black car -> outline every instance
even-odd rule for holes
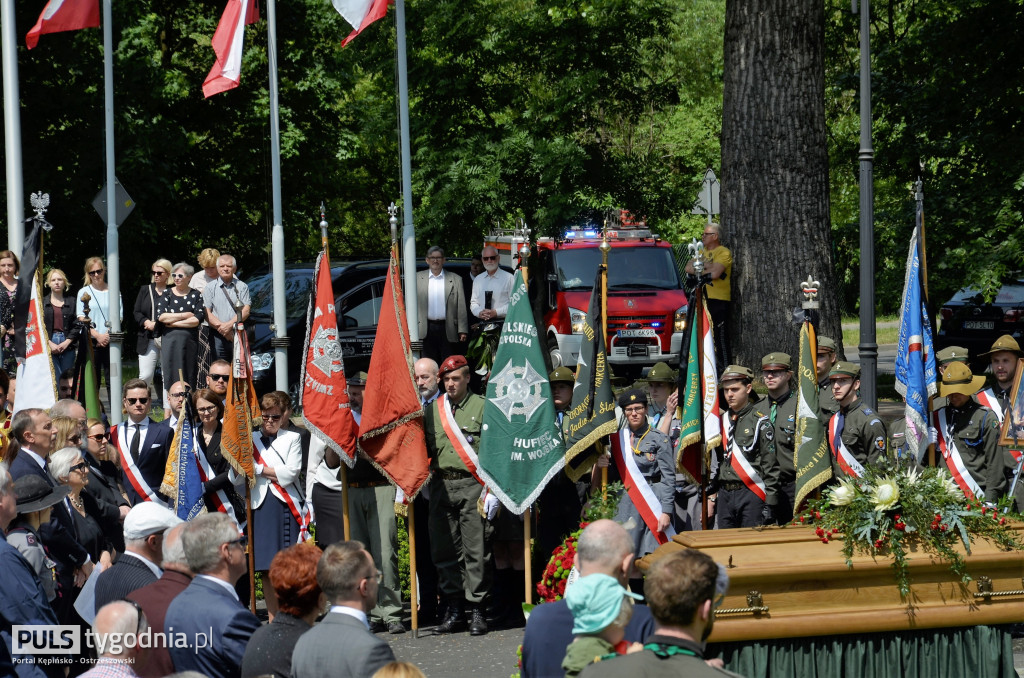
[[[976,372],[983,371],[988,365],[988,360],[974,358],[980,354],[988,351],[998,337],[1008,334],[1021,341],[1024,334],[1024,278],[1019,275],[1005,283],[991,302],[987,302],[977,288],[966,287],[957,292],[940,310],[940,326],[936,338],[937,349],[952,345],[966,347],[971,357],[971,367]]]
[[[375,338],[377,324],[383,300],[384,285],[389,262],[386,258],[368,261],[333,262],[331,272],[339,330],[339,342],[343,350],[346,373],[367,369]],[[250,347],[256,391],[260,394],[276,389],[275,353],[270,341],[276,334],[270,329],[273,322],[273,274],[269,269],[260,269],[247,282],[252,302],[250,316],[254,336]],[[314,262],[287,264],[285,272],[286,308],[287,319],[289,392],[297,403],[298,385],[305,348],[308,308],[315,266]],[[445,270],[459,275],[468,281],[470,259],[446,259]],[[425,260],[417,260],[417,270],[427,270]],[[467,304],[469,287],[467,282]]]

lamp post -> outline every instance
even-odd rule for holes
[[[860,242],[860,342],[858,348],[861,371],[861,398],[872,408],[877,408],[876,382],[877,372],[877,349],[875,325],[874,252],[873,233],[873,152],[871,136],[870,10],[869,0],[860,0],[860,148],[859,152],[860,206],[859,224]],[[858,12],[857,0],[852,0],[852,11]]]

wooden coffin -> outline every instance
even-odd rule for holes
[[[1003,550],[986,540],[977,540],[965,562],[974,581],[962,586],[946,564],[935,556],[913,549],[908,554],[912,592],[905,600],[900,596],[889,557],[854,555],[852,569],[846,565],[840,539],[823,544],[811,528],[788,526],[759,529],[738,529],[685,532],[637,562],[642,571],[663,556],[686,547],[700,549],[728,568],[730,588],[719,610],[709,642],[721,642],[1011,623],[1024,621],[1024,552]],[[1024,538],[1024,525],[1016,525],[1017,534]]]

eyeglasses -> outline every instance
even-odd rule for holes
[[[89,271],[88,274],[90,277],[94,276],[98,276],[103,274],[103,269],[98,269],[100,270]]]
[[[382,573],[379,569],[375,569],[375,574],[368,576],[364,577],[364,579],[375,579],[378,584],[382,582]]]
[[[98,433],[100,434],[89,435],[88,438],[93,440],[97,442],[102,442],[109,439],[109,435],[105,433]]]
[[[642,414],[646,409],[646,407],[642,405],[638,405],[636,406],[630,406],[624,409],[625,414]]]
[[[182,391],[178,391],[180,392],[173,392],[169,393],[169,396],[177,398],[181,398],[186,396],[188,392]]]
[[[153,276],[161,275],[165,275],[166,271],[162,270],[156,270],[152,271]]]
[[[786,370],[762,370],[762,376],[766,378],[781,378],[786,374]]]
[[[230,546],[237,545],[244,550],[247,545],[247,538],[244,534],[237,539],[229,541],[225,543]]]
[[[201,414],[208,414],[213,412],[217,410],[216,406],[211,406],[207,407],[201,407],[196,410]]]
[[[149,402],[149,397],[140,397],[138,398],[125,398],[126,402],[130,405],[134,405],[138,403],[145,405]]]
[[[429,256],[425,258],[429,261],[431,260],[434,261],[442,260],[445,258],[441,256]]]
[[[208,378],[218,381],[226,381],[229,379],[229,375],[221,374],[210,373]]]
[[[83,461],[70,467],[70,471],[80,471],[84,470],[88,468],[88,464]]]
[[[283,415],[279,414],[273,415],[263,414],[261,418],[265,421],[275,422],[281,419]]]
[[[173,276],[172,277],[176,279],[179,279],[187,277],[186,274],[182,273],[175,273],[171,275]]]
[[[124,598],[119,601],[130,605],[135,608],[137,615],[136,643],[138,638],[144,632],[144,624],[146,619],[142,608],[138,602],[134,600]]]
[[[70,436],[68,439],[69,442],[76,444],[81,444],[82,440],[82,438],[81,434],[75,434],[77,435]]]
[[[484,261],[493,261],[498,259],[498,257],[496,256],[483,256],[482,259]]]

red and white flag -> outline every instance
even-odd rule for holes
[[[56,380],[43,319],[42,297],[38,272],[33,275],[30,304],[25,325],[26,346],[25,361],[20,361],[17,368],[18,390],[13,412],[31,408],[50,409],[56,402]]]
[[[28,49],[33,49],[38,43],[40,35],[96,27],[100,26],[100,9],[98,0],[50,0],[45,6],[36,23],[26,35],[26,42]]]
[[[372,23],[380,19],[386,15],[388,5],[393,4],[394,0],[332,0],[333,6],[354,29],[352,33],[341,43],[343,47],[351,41],[363,30]]]
[[[315,287],[308,318],[305,358],[303,362],[301,402],[305,426],[310,433],[336,452],[350,468],[354,465],[359,428],[351,410],[338,331],[330,264],[329,259],[322,250],[317,260],[314,281]]]
[[[215,63],[203,84],[203,93],[206,98],[238,86],[240,78],[245,26],[258,20],[259,16],[256,0],[229,0],[212,39],[212,44],[216,57]]]

